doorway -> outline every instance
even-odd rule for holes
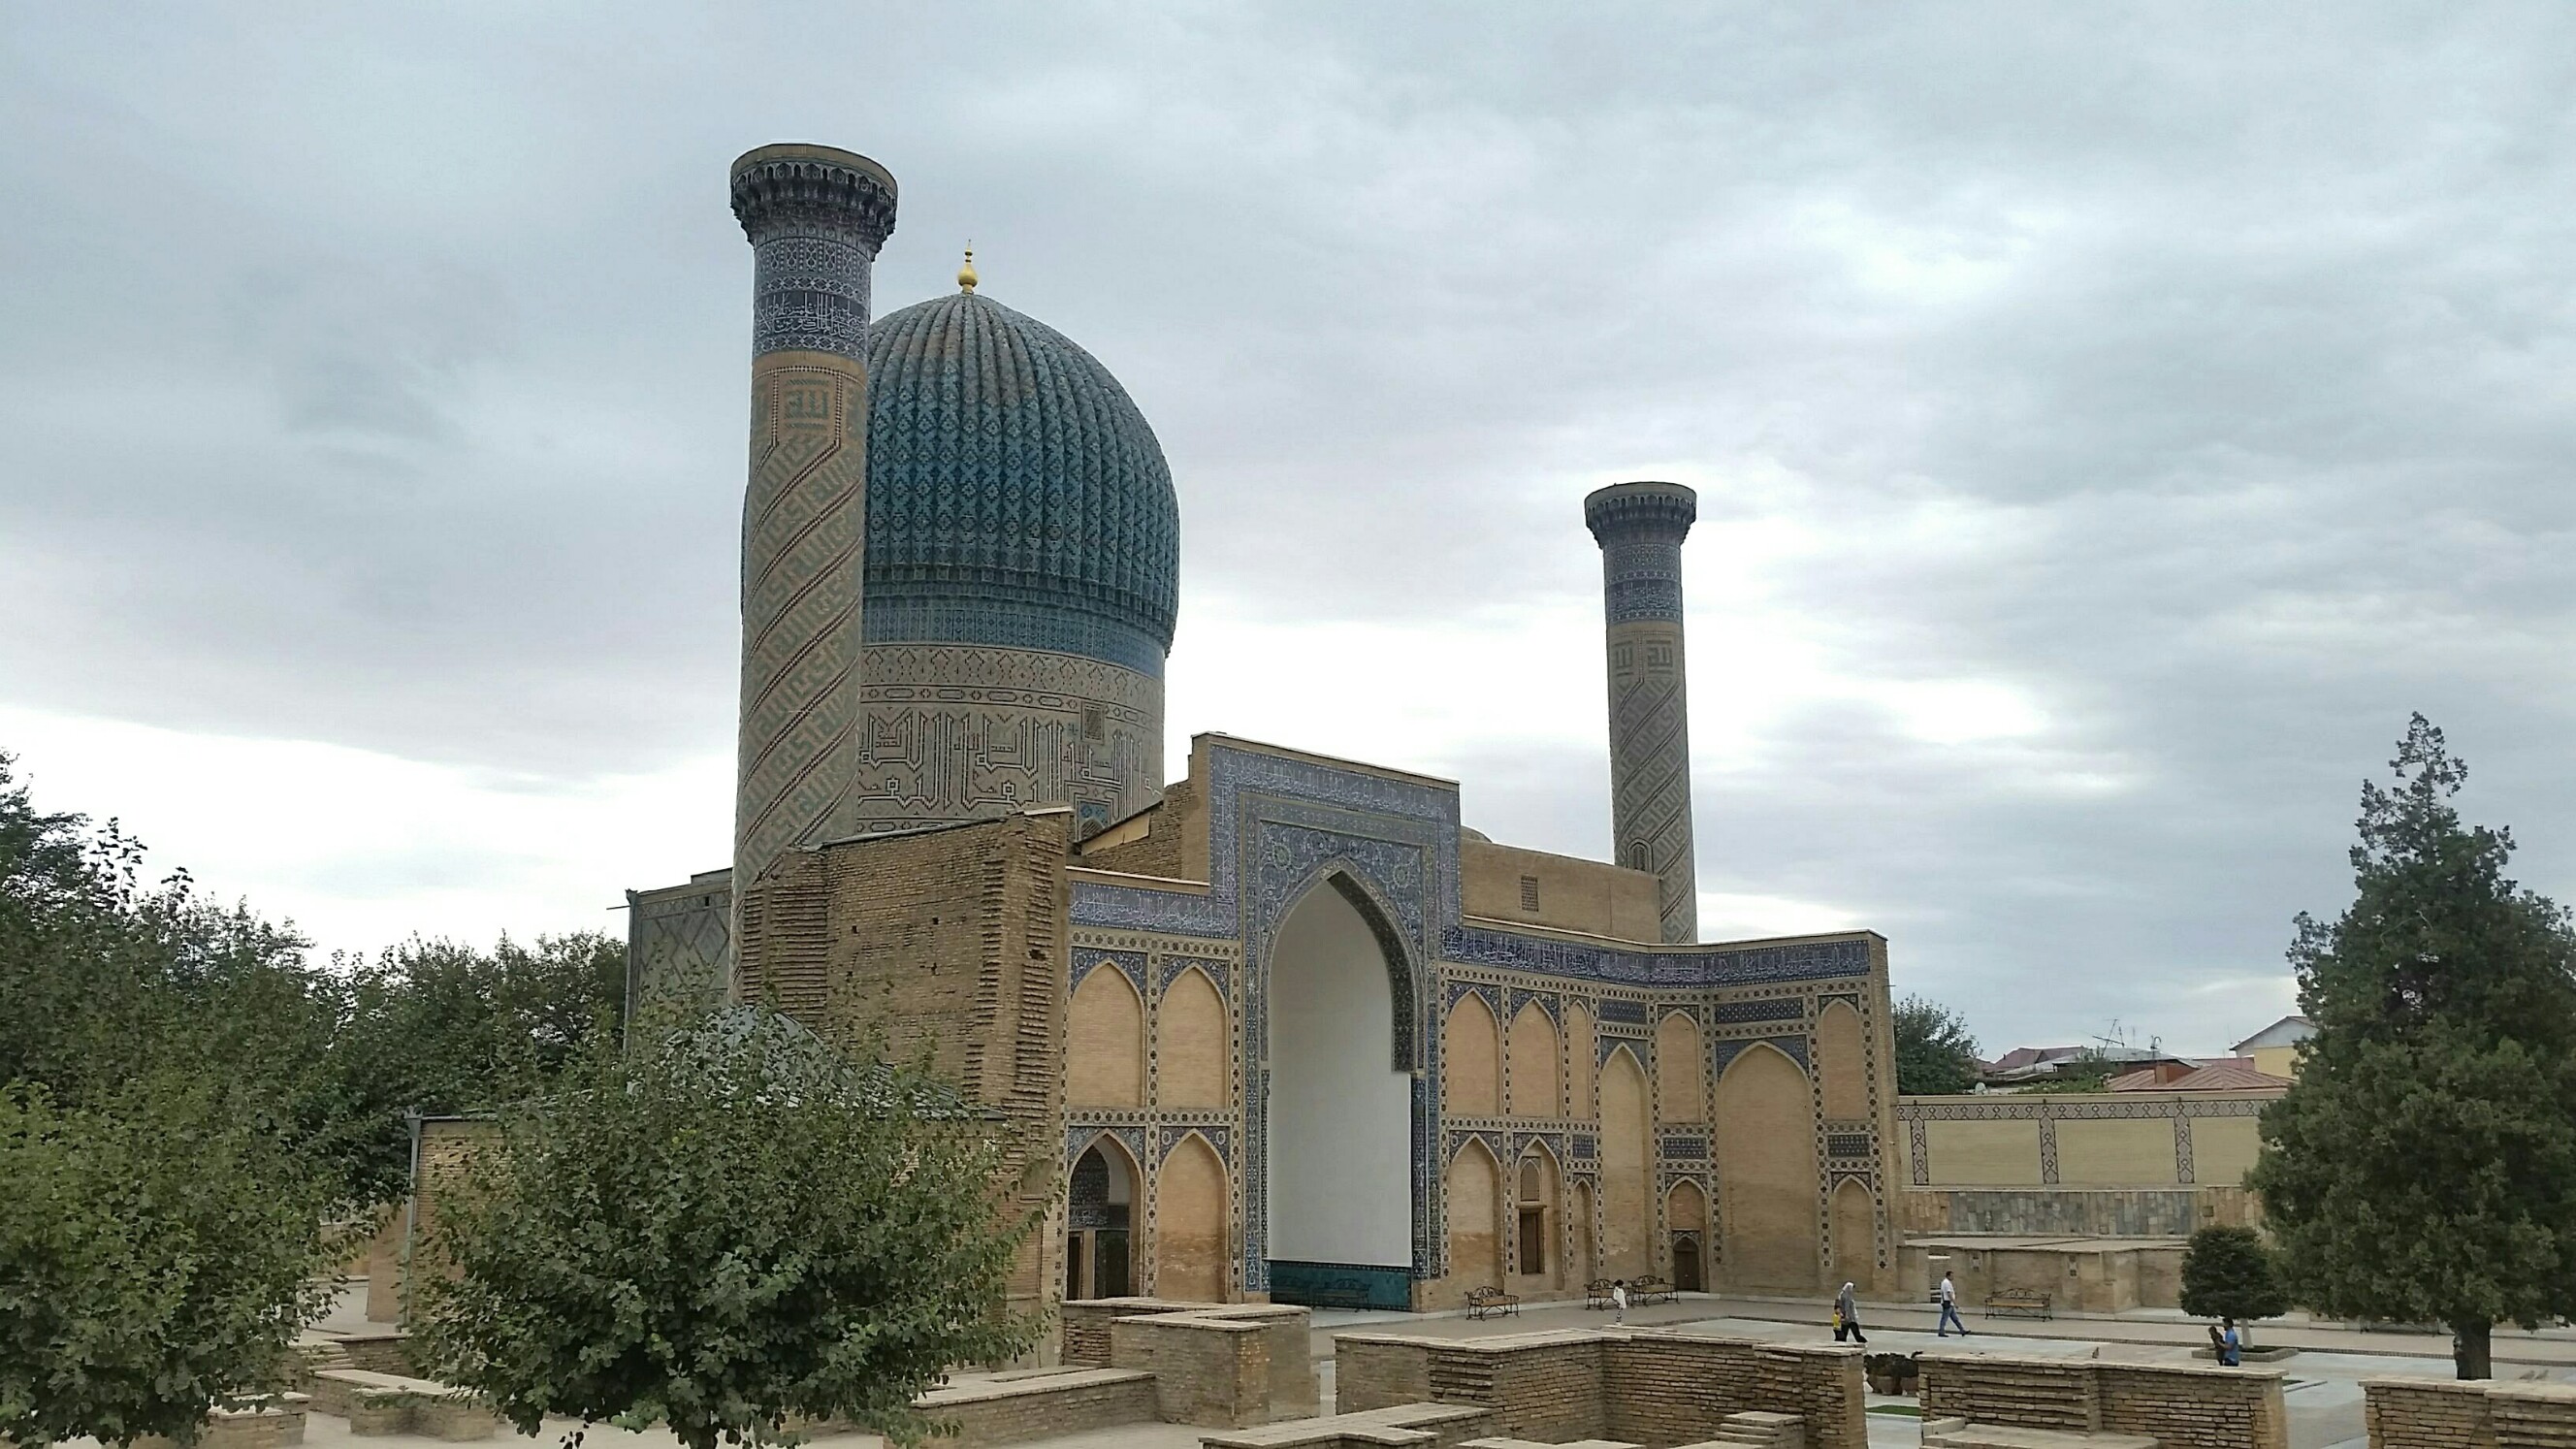
[[[1124,1153],[1104,1140],[1096,1143],[1078,1159],[1070,1178],[1066,1246],[1066,1299],[1074,1300],[1131,1296],[1133,1289],[1131,1233],[1135,1181]]]

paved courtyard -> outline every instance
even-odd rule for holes
[[[2286,1374],[2292,1449],[2363,1449],[2361,1379],[2386,1375],[2448,1377],[2448,1340],[2435,1335],[2361,1332],[2339,1326],[2289,1321],[2261,1325],[2259,1341],[2302,1349],[2276,1366]],[[2015,1354],[2106,1358],[2137,1362],[2185,1361],[2205,1339],[2203,1327],[2176,1314],[2152,1312],[2035,1322],[1969,1319],[1975,1331],[1967,1340],[1936,1338],[1930,1311],[1874,1304],[1863,1311],[1873,1349],[1901,1352],[1961,1347]],[[1509,1318],[1471,1321],[1461,1316],[1318,1311],[1311,1341],[1326,1411],[1332,1402],[1332,1335],[1344,1331],[1454,1338],[1605,1325],[1610,1315],[1573,1305],[1543,1305]],[[1630,1311],[1629,1323],[1780,1342],[1830,1341],[1822,1302],[1692,1295],[1674,1303]],[[2499,1377],[2576,1381],[2576,1331],[2498,1332],[2495,1348]],[[1181,1425],[1139,1424],[1036,1441],[1040,1449],[1194,1449],[1205,1430]],[[354,1436],[345,1420],[316,1413],[308,1417],[305,1443],[315,1449],[436,1449],[443,1442],[420,1436]],[[1911,1400],[1871,1396],[1870,1442],[1874,1449],[1909,1449],[1921,1439]],[[584,1449],[676,1449],[677,1440],[662,1430],[637,1433],[593,1425],[584,1436]],[[366,1328],[359,1298],[346,1295],[324,1329]],[[870,1434],[816,1438],[817,1449],[877,1449],[884,1441]],[[551,1445],[580,1426],[569,1420],[549,1423],[544,1443]]]

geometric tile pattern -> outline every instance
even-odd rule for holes
[[[1657,875],[1662,940],[1684,944],[1697,939],[1680,548],[1696,516],[1695,493],[1679,484],[1631,483],[1598,490],[1586,499],[1586,521],[1603,551],[1615,861]]]
[[[742,636],[734,881],[745,888],[782,852],[834,834],[849,791],[860,637],[858,567],[865,512],[867,397],[864,349],[872,260],[894,222],[895,191],[891,178],[867,159],[821,147],[767,147],[738,159],[731,174],[732,207],[755,251],[753,415],[741,552]]]
[[[1163,683],[1159,677],[1075,654],[956,644],[869,643],[861,650],[860,709],[850,817],[855,832],[878,832],[927,823],[962,821],[1042,804],[1068,804],[1106,824],[1150,803],[1162,784]]]

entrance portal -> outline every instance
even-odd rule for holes
[[[1130,1238],[1134,1199],[1133,1180],[1123,1152],[1104,1143],[1096,1143],[1077,1160],[1070,1179],[1067,1224],[1065,1297],[1070,1300],[1129,1296],[1132,1291]]]
[[[1411,1079],[1396,1041],[1396,973],[1366,918],[1338,888],[1312,888],[1286,916],[1274,937],[1268,976],[1270,1070],[1267,1109],[1267,1245],[1272,1299],[1283,1303],[1409,1309],[1412,1253]]]

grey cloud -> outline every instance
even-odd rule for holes
[[[0,667],[13,702],[217,731],[315,737],[563,784],[726,747],[747,256],[720,197],[723,164],[748,144],[794,134],[869,150],[902,178],[904,216],[877,273],[883,309],[941,291],[970,235],[990,294],[1066,330],[1118,371],[1158,427],[1184,492],[1184,637],[1217,618],[1480,620],[1501,603],[1597,608],[1579,496],[1609,478],[1680,468],[1702,484],[1694,637],[1744,628],[1710,603],[1729,534],[1789,523],[1829,542],[1758,579],[1847,681],[1979,680],[2020,691],[2047,721],[2033,741],[1927,745],[1876,705],[1810,702],[1779,717],[1741,771],[1702,765],[1700,827],[1709,888],[1820,901],[1888,931],[1908,980],[1958,995],[1994,1045],[2142,1012],[2194,1046],[2233,1039],[2298,907],[2334,908],[2355,786],[2419,706],[2478,764],[2476,810],[2523,823],[2531,880],[2576,890],[2565,670],[2576,249],[2576,18],[2542,6],[1987,6],[1930,10],[1305,6],[1164,13],[1110,5],[775,10],[679,6],[339,15],[196,7],[102,18],[22,10],[0,25],[0,215]],[[1607,833],[1598,753],[1498,749],[1443,745],[1497,834],[1598,853]],[[1427,660],[1423,691],[1491,689]]]

